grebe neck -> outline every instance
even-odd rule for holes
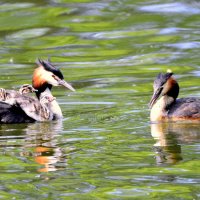
[[[45,83],[47,84],[43,84],[40,88],[37,89],[36,94],[37,98],[40,99],[40,97],[43,92],[50,93],[51,95],[51,91],[52,85]]]
[[[158,121],[162,120],[166,117],[167,117],[168,112],[173,103],[177,100],[176,99],[167,95],[162,96],[156,103],[155,103],[151,109],[150,116],[151,121]]]

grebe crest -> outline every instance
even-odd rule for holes
[[[34,88],[38,90],[36,93],[36,94],[39,99],[40,94],[46,90],[47,88],[51,90],[52,86],[63,86],[71,90],[71,91],[75,91],[75,89],[69,84],[65,81],[64,82],[64,77],[60,70],[53,65],[49,60],[45,61],[40,59],[38,59],[38,63],[37,61],[38,66],[35,70],[33,74],[32,83]]]

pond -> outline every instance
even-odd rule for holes
[[[199,65],[200,33],[200,5],[199,1],[144,0],[136,1],[126,0],[51,0],[47,1],[29,0],[16,1],[2,0],[0,6],[0,73],[0,87],[18,89],[23,83],[30,83],[35,64],[37,58],[47,59],[49,56],[53,64],[61,69],[67,81],[75,87],[77,92],[71,92],[60,87],[53,87],[53,94],[57,99],[62,109],[64,117],[63,121],[27,124],[0,125],[0,199],[158,199],[186,199],[191,200],[200,198],[200,163],[199,159],[200,149],[200,128],[199,123],[174,123],[150,124],[148,103],[151,97],[153,80],[157,74],[172,69],[180,86],[180,97],[192,96],[200,97],[199,86],[200,69]]]

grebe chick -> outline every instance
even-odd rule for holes
[[[51,95],[50,95],[47,93],[43,92],[43,93],[40,97],[40,101],[39,99],[40,104],[38,104],[38,109],[34,109],[35,113],[36,116],[40,116],[40,120],[37,121],[48,121],[53,120],[53,112],[51,110],[51,106],[52,100],[53,102],[56,98]]]
[[[51,102],[57,99],[47,92],[42,92],[44,93],[41,93],[39,101],[37,99],[33,98],[16,98],[16,104],[20,106],[25,113],[30,117],[31,117],[37,121],[48,121],[53,120],[53,114],[51,110],[50,109]]]
[[[3,88],[0,88],[0,101],[6,101],[12,98],[16,98],[20,96],[25,94],[32,93],[36,92],[37,90],[33,88],[33,86],[29,84],[25,84],[21,86],[19,90],[20,91],[11,90],[7,90]]]
[[[173,73],[171,72],[167,72],[166,74],[160,73],[156,78],[153,86],[154,90],[153,95],[150,101],[149,106],[151,110],[150,113],[150,120],[156,122],[156,121],[171,120],[173,121],[178,120],[200,120],[200,99],[198,98],[191,97],[187,98],[183,98],[177,99],[179,92],[179,86],[176,80],[172,77]]]
[[[24,84],[20,87],[19,92],[21,94],[25,94],[37,92],[37,90],[35,88],[34,89],[32,85],[28,84]]]

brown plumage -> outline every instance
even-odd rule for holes
[[[9,101],[9,99],[15,98],[17,97],[21,97],[19,96],[24,95],[29,93],[33,93],[37,91],[37,90],[32,87],[32,86],[28,84],[25,84],[21,86],[19,90],[20,91],[12,90],[7,90],[3,88],[0,88],[0,101]]]
[[[177,99],[179,92],[179,86],[176,80],[172,77],[173,73],[169,72],[165,74],[159,73],[154,82],[154,91],[153,95],[149,104],[151,109],[150,116],[151,121],[176,120],[200,120],[200,99],[198,98],[191,97],[187,98],[183,98]]]
[[[16,100],[12,102],[14,106],[18,105],[27,115],[37,121],[48,121],[53,119],[53,114],[50,109],[51,108],[51,104],[55,99],[52,95],[47,92],[43,92],[41,95],[39,100],[33,97],[25,96],[23,96],[23,98],[20,96],[13,98]]]

